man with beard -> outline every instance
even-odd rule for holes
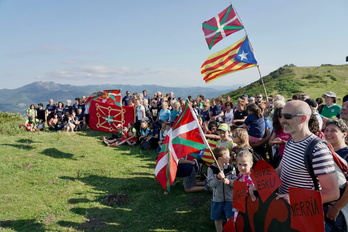
[[[310,132],[308,124],[311,114],[311,110],[309,106],[306,102],[298,100],[292,100],[285,105],[282,111],[280,121],[283,127],[284,132],[293,136],[288,141],[285,148],[283,158],[277,170],[277,172],[280,176],[282,183],[278,191],[279,195],[277,199],[283,198],[289,202],[289,187],[293,187],[307,189],[314,189],[314,183],[305,165],[305,161],[304,156],[308,145],[316,136]],[[319,181],[319,187],[323,203],[330,202],[339,199],[339,191],[332,154],[326,144],[320,141],[313,149],[312,160],[314,174]],[[333,218],[328,218],[329,220],[333,220]]]

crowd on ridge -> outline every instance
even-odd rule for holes
[[[195,98],[189,96],[185,98],[175,97],[173,92],[166,94],[157,91],[151,98],[145,89],[141,94],[126,91],[126,95],[122,98],[122,106],[134,106],[136,121],[127,125],[120,125],[118,133],[113,134],[111,138],[101,137],[106,146],[118,146],[124,144],[134,146],[139,143],[142,149],[153,149],[159,151],[166,135],[169,131],[173,123],[181,113],[186,103],[190,104],[198,118],[206,138],[217,142],[217,148],[213,150],[217,162],[208,168],[205,178],[200,181],[196,179],[196,174],[200,174],[202,168],[199,158],[187,156],[179,161],[177,177],[183,177],[184,188],[186,192],[207,191],[213,191],[211,218],[215,221],[216,231],[222,231],[222,215],[228,218],[235,218],[238,212],[232,208],[232,203],[227,208],[223,201],[232,202],[232,183],[235,179],[246,182],[250,190],[248,194],[253,197],[254,186],[250,177],[250,173],[256,157],[266,160],[275,168],[283,168],[281,164],[284,153],[291,146],[286,144],[295,138],[296,132],[288,133],[291,129],[287,128],[295,117],[305,116],[304,121],[299,121],[300,125],[305,124],[312,135],[325,139],[331,144],[338,155],[348,162],[348,148],[347,144],[348,124],[348,95],[343,97],[342,106],[337,104],[337,95],[333,92],[324,93],[321,98],[311,99],[308,94],[294,94],[291,99],[285,99],[282,95],[268,96],[266,100],[260,93],[253,96],[241,95],[236,102],[232,102],[229,96],[210,99],[205,98],[204,95],[199,95]],[[68,99],[65,105],[61,102],[54,104],[52,98],[44,110],[43,104],[38,104],[37,109],[33,103],[27,111],[27,120],[25,125],[30,131],[43,130],[46,126],[51,130],[59,130],[70,131],[85,130],[88,125],[88,108],[84,104],[86,97],[76,98],[73,106]],[[290,113],[284,113],[283,109],[288,109],[295,104],[299,105],[299,109],[306,108],[310,109],[310,114]],[[339,214],[331,207],[326,211],[332,218],[337,219]],[[226,172],[220,172],[218,167],[223,167]],[[225,184],[229,188],[222,188]]]

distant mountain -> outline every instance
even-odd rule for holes
[[[78,86],[63,84],[58,84],[54,82],[46,82],[38,81],[13,90],[7,89],[0,89],[0,111],[4,112],[17,113],[23,114],[30,104],[34,104],[43,103],[45,107],[51,97],[55,102],[62,101],[64,104],[68,98],[74,102],[75,97],[88,96],[94,92],[110,89],[122,89],[123,95],[127,90],[132,93],[136,92],[140,93],[144,90],[147,90],[149,96],[153,96],[154,93],[159,91],[165,93],[174,92],[175,96],[185,98],[190,95],[195,98],[197,95],[202,94],[208,98],[216,97],[229,91],[234,88],[238,88],[238,86],[233,86],[229,88],[223,87],[214,88],[200,87],[189,87],[185,88],[175,87],[167,87],[155,85],[143,85],[139,86],[110,84],[108,85],[96,85]]]

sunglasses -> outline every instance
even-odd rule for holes
[[[232,134],[232,137],[239,137],[235,134]]]
[[[287,113],[283,113],[279,115],[279,118],[283,117],[284,119],[289,120],[293,118],[294,117],[305,115],[307,114],[293,114]]]
[[[225,105],[228,106],[232,106],[230,105]]]

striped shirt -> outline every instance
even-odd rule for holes
[[[297,142],[290,138],[287,143],[284,151],[284,155],[282,161],[282,167],[281,171],[280,176],[282,183],[279,189],[279,194],[284,194],[289,193],[288,187],[294,187],[308,189],[314,189],[314,185],[312,179],[305,166],[304,161],[304,155],[307,147],[310,142],[316,137],[313,133],[312,135],[301,141]],[[322,143],[318,143],[314,148],[313,153],[313,158],[312,160],[314,172],[316,176],[330,174],[335,172],[334,161],[329,149],[326,144]]]

